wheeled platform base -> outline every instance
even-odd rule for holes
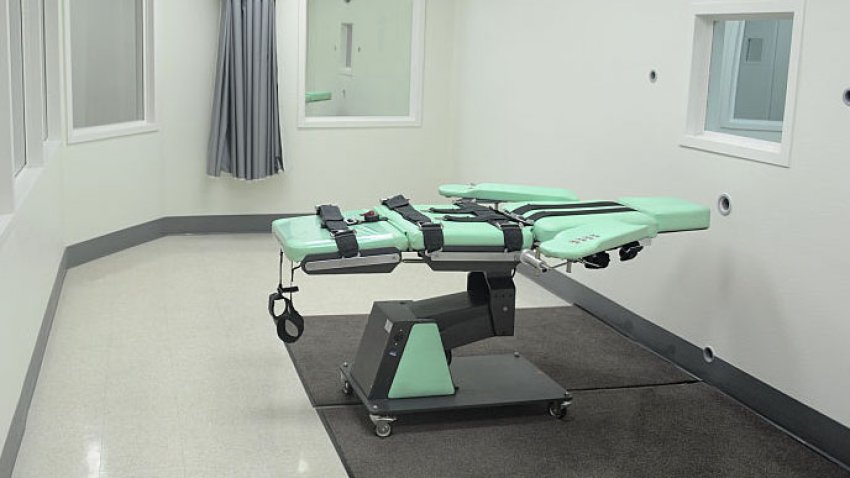
[[[342,391],[347,394],[355,393],[365,406],[375,427],[376,435],[383,438],[392,435],[392,425],[400,415],[414,413],[515,405],[540,404],[548,407],[549,413],[558,418],[563,418],[571,401],[571,394],[519,354],[462,357],[455,357],[450,365],[452,379],[455,386],[455,393],[451,395],[424,397],[420,398],[370,399],[352,374],[352,366],[346,362],[340,368]]]

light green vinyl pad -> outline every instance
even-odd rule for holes
[[[669,232],[708,229],[710,221],[710,212],[708,207],[675,198],[667,197],[624,197],[617,199],[619,203],[637,210],[652,217],[657,223],[658,232]]]
[[[649,198],[626,197],[615,201],[621,205],[595,206],[589,205],[600,201],[581,201],[570,204],[570,208],[557,208],[544,210],[553,212],[561,211],[593,214],[542,217],[534,222],[533,232],[541,253],[550,257],[569,260],[576,260],[632,242],[653,238],[659,233],[664,232],[705,229],[709,226],[709,208],[678,199],[661,197]],[[503,209],[511,211],[528,204],[545,204],[536,202],[506,203]],[[623,206],[634,211],[613,212]],[[543,210],[534,210],[525,214],[526,218]],[[586,202],[589,207],[581,208]]]
[[[306,92],[305,96],[305,100],[307,103],[323,101],[327,101],[332,99],[332,93],[329,91],[309,91],[311,92]]]
[[[570,215],[538,217],[531,226],[521,225],[522,249],[530,249],[537,245],[542,253],[550,257],[571,260],[576,260],[630,243],[655,237],[658,233],[705,229],[709,227],[709,208],[676,198],[660,197],[626,197],[618,199],[615,204],[597,204],[601,201],[579,201],[567,190],[518,186],[481,184],[473,187],[483,189],[477,192],[489,199],[537,194],[547,198],[503,203],[501,209],[509,212],[530,204],[548,204],[551,208],[527,211],[524,215],[527,219],[540,212],[562,212]],[[372,210],[387,220],[352,225],[360,250],[394,248],[400,251],[421,251],[425,249],[423,234],[418,225],[407,220],[400,214],[384,206],[377,206]],[[294,262],[300,262],[308,255],[338,252],[336,242],[327,229],[322,228],[319,216],[311,215],[277,220],[272,227],[285,255]],[[451,209],[452,205],[414,205],[417,210],[442,226],[444,247],[497,248],[504,245],[504,235],[501,229],[487,222],[462,222],[444,220],[445,215],[473,217],[469,214],[453,213],[431,213],[430,208]],[[447,195],[463,195],[474,186],[458,185],[441,186],[441,193]],[[369,209],[343,212],[344,217],[357,219]],[[551,190],[552,194],[548,198],[546,190]]]
[[[310,215],[276,220],[272,224],[273,233],[280,243],[284,254],[294,262],[301,262],[307,255],[339,252],[336,243],[328,230],[321,227],[321,221],[317,215]],[[401,251],[407,251],[409,243],[405,234],[387,220],[355,225],[350,227],[355,231],[355,236],[361,250],[384,248],[395,248]],[[357,218],[368,209],[342,212],[345,218]]]
[[[578,260],[596,253],[619,247],[628,243],[654,237],[655,233],[655,226],[634,224],[613,220],[599,221],[593,224],[587,224],[568,229],[555,235],[552,239],[540,243],[539,248],[541,253],[549,257],[570,260]]]
[[[438,190],[442,196],[452,198],[464,198],[488,201],[577,201],[578,198],[575,193],[567,189],[509,184],[491,183],[481,183],[477,184],[451,184],[441,185]]]
[[[412,327],[388,394],[389,398],[404,398],[451,395],[455,392],[438,327],[436,323],[417,323]]]

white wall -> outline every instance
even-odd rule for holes
[[[428,5],[427,18],[423,126],[415,128],[297,129],[297,91],[298,27],[298,0],[278,0],[278,52],[285,173],[257,183],[244,183],[227,178],[215,179],[204,176],[215,59],[218,25],[218,0],[182,0],[178,2],[158,2],[157,39],[162,46],[158,59],[158,93],[164,163],[161,180],[165,186],[165,215],[272,213],[310,212],[318,202],[335,202],[345,207],[359,207],[376,203],[379,198],[400,192],[423,201],[436,198],[436,184],[454,179],[450,139],[452,123],[450,103],[453,32],[453,0],[431,0]],[[192,18],[192,35],[185,35],[186,18]]]
[[[61,162],[54,161],[42,168],[26,170],[17,177],[12,175],[11,164],[13,120],[11,98],[8,25],[8,1],[0,6],[0,66],[0,183],[0,270],[0,450],[5,444],[5,439],[15,411],[30,362],[35,343],[64,248],[61,216],[63,208],[61,198]]]
[[[577,271],[575,278],[698,346],[712,345],[721,358],[846,425],[850,425],[850,323],[843,300],[850,289],[850,255],[846,254],[850,207],[845,182],[850,173],[850,109],[840,101],[850,75],[850,58],[834,52],[850,42],[846,21],[850,14],[850,2],[821,0],[807,1],[792,166],[788,169],[681,148],[677,144],[684,130],[693,23],[686,0],[664,0],[587,2],[494,0],[461,0],[456,21],[456,153],[465,180],[516,181],[573,188],[584,198],[612,198],[628,195],[673,195],[713,206],[722,191],[732,194],[734,213],[726,219],[715,214],[711,231],[662,237],[637,260],[602,271]],[[658,83],[648,82],[649,70],[658,69]]]
[[[164,216],[164,188],[162,147],[164,134],[162,128],[155,132],[107,139],[98,141],[63,145],[61,149],[63,172],[61,177],[64,212],[62,217],[65,243],[70,245]],[[155,17],[155,48],[157,86],[163,82],[163,76],[160,71],[160,52],[166,52],[171,48],[157,28],[162,14],[160,6],[171,2],[156,2]],[[59,43],[64,43],[64,34],[58,34]],[[60,30],[64,30],[64,23],[60,21]],[[64,120],[64,103],[61,116]]]
[[[62,236],[61,165],[59,161],[52,161],[41,173],[16,211],[14,217],[6,230],[0,233],[0,450],[5,442],[6,435],[17,405],[36,341],[64,248]]]
[[[263,181],[250,183],[227,178],[209,178],[205,172],[219,23],[219,1],[210,0],[181,0],[180,2],[156,2],[155,20],[158,132],[67,146],[65,153],[64,191],[66,240],[69,245],[164,216],[309,212],[318,202],[333,202],[354,208],[375,203],[381,197],[400,192],[424,201],[436,198],[435,184],[454,178],[450,140],[452,120],[450,105],[452,54],[453,8],[451,0],[430,0],[427,14],[426,65],[423,123],[422,128],[297,129],[297,109],[298,1],[278,0],[278,61],[286,172]],[[191,35],[187,35],[187,19],[192,19]],[[416,174],[410,174],[410,164],[418,166]]]

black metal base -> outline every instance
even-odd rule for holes
[[[352,377],[350,364],[344,364],[340,367],[343,392],[356,394],[379,427],[387,427],[400,415],[424,412],[530,404],[549,405],[550,412],[558,418],[562,418],[571,399],[570,393],[527,360],[517,354],[462,357],[455,357],[450,368],[456,391],[455,395],[415,398],[370,400],[359,383]],[[389,431],[384,434],[376,429],[379,436],[389,436]]]
[[[515,289],[510,270],[485,272],[469,272],[467,282],[467,291],[418,301],[380,301],[374,303],[353,364],[341,365],[341,389],[348,394],[355,393],[367,409],[380,437],[389,437],[396,416],[411,413],[543,403],[549,405],[549,412],[560,419],[564,416],[571,397],[566,390],[518,354],[450,358],[452,349],[491,337],[514,335]],[[401,359],[414,326],[423,323],[436,324],[439,329],[441,344],[449,363],[455,393],[451,395],[396,399],[388,398]]]

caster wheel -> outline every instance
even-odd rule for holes
[[[550,415],[560,420],[564,418],[567,413],[567,408],[570,402],[565,401],[561,402],[553,402],[549,404],[548,410]]]
[[[392,428],[390,424],[386,422],[378,422],[375,427],[375,434],[379,437],[384,438],[389,437],[392,433]]]

